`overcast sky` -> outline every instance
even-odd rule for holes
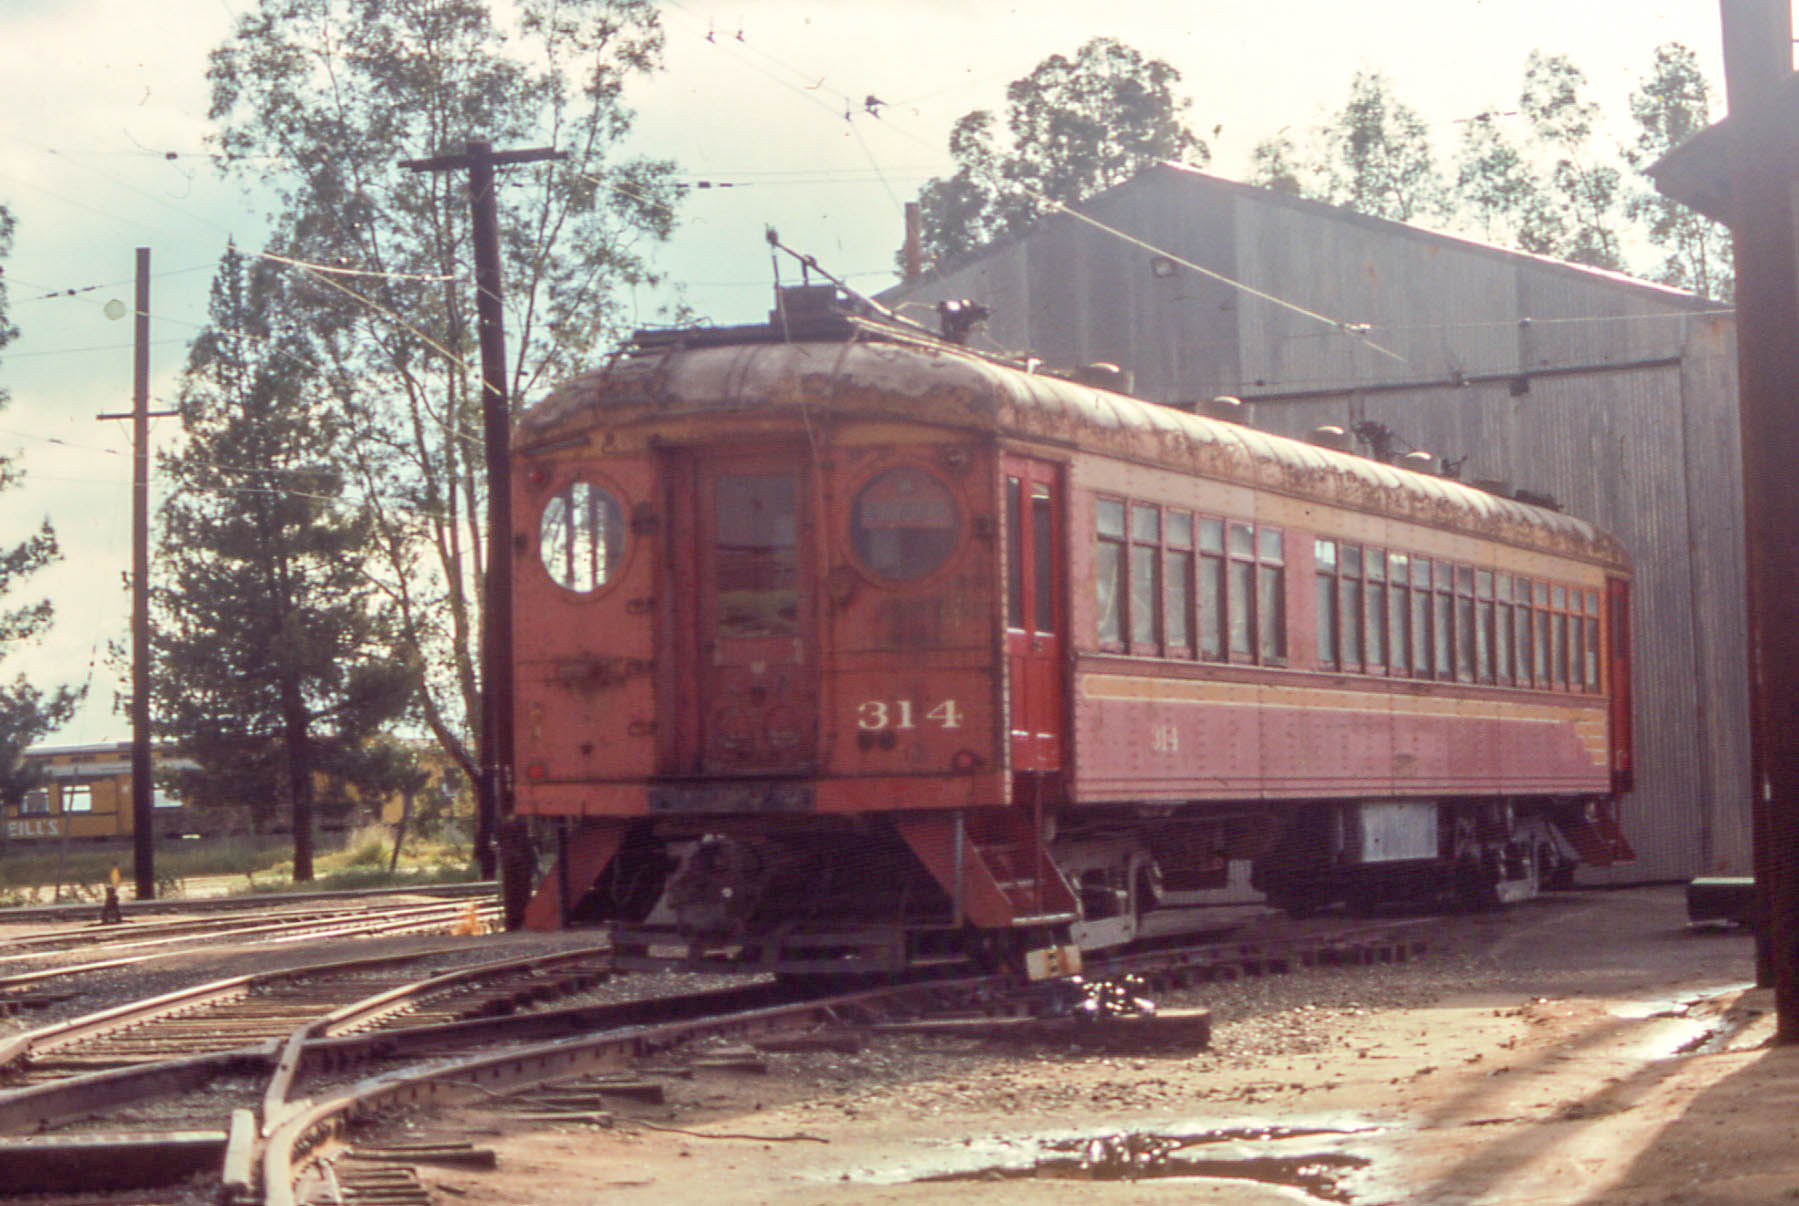
[[[943,144],[953,119],[974,108],[1003,108],[1005,83],[1094,36],[1111,35],[1178,68],[1192,126],[1212,144],[1212,171],[1241,178],[1255,142],[1285,127],[1300,137],[1342,101],[1356,70],[1379,70],[1437,129],[1440,152],[1450,148],[1458,117],[1514,108],[1526,56],[1533,48],[1570,55],[1625,139],[1626,99],[1663,41],[1684,42],[1721,83],[1717,0],[1380,0],[1356,5],[1334,0],[1048,0],[1017,4],[986,0],[683,0],[665,5],[666,71],[630,94],[639,115],[637,149],[679,161],[686,176],[734,186],[690,192],[676,237],[659,260],[701,315],[718,322],[754,321],[768,310],[770,275],[764,227],[870,292],[886,286],[904,204],[927,178],[950,170]],[[66,561],[30,584],[57,601],[57,625],[48,642],[0,662],[0,675],[26,669],[39,683],[90,681],[89,705],[54,743],[125,739],[129,724],[112,710],[117,684],[104,663],[105,642],[123,639],[128,624],[129,424],[96,422],[96,413],[129,409],[132,373],[130,305],[134,248],[152,249],[153,406],[169,405],[187,345],[203,321],[209,277],[228,240],[257,245],[262,203],[217,180],[206,159],[206,60],[249,0],[0,0],[0,199],[19,223],[12,257],[2,265],[20,338],[0,354],[0,383],[13,397],[0,416],[0,449],[19,455],[28,484],[0,497],[0,547],[14,542],[47,515],[59,532]],[[878,120],[860,112],[868,95],[886,102]],[[643,296],[640,315],[650,321],[661,298]],[[125,319],[107,317],[113,299],[127,303]]]

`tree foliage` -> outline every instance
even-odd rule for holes
[[[1638,137],[1621,152],[1605,138],[1602,109],[1587,95],[1587,77],[1568,57],[1534,50],[1528,58],[1514,109],[1493,108],[1460,121],[1451,179],[1439,181],[1432,160],[1429,130],[1417,113],[1398,101],[1381,75],[1357,73],[1346,104],[1313,130],[1305,148],[1285,129],[1254,147],[1250,182],[1401,221],[1435,217],[1494,243],[1602,268],[1630,271],[1709,296],[1728,297],[1730,288],[1729,236],[1720,226],[1655,193],[1642,174],[1650,165],[1707,124],[1713,92],[1691,51],[1672,42],[1658,48],[1652,70],[1629,99]],[[1651,266],[1641,259],[1645,245],[1660,258]]]
[[[657,67],[662,35],[651,0],[520,0],[506,7],[464,0],[256,0],[212,57],[209,71],[217,149],[226,170],[273,185],[280,193],[270,250],[307,263],[354,269],[358,276],[298,269],[284,301],[310,328],[316,371],[350,434],[339,449],[350,477],[375,502],[372,518],[397,629],[422,677],[424,717],[450,756],[472,772],[469,738],[479,717],[477,585],[483,568],[484,473],[480,460],[480,389],[466,192],[461,172],[421,173],[400,168],[401,159],[461,152],[471,138],[488,139],[496,148],[552,146],[569,154],[565,162],[501,169],[498,187],[512,399],[585,366],[631,315],[632,290],[655,280],[645,251],[672,231],[677,193],[670,163],[618,155],[633,118],[622,97],[628,81]]]
[[[1593,143],[1593,137],[1600,112],[1597,104],[1585,98],[1586,75],[1565,56],[1533,51],[1528,58],[1519,107],[1537,142],[1546,150],[1550,161],[1549,216],[1558,241],[1553,253],[1568,261],[1621,271],[1624,266],[1619,224],[1621,173]]]
[[[1435,163],[1427,125],[1417,111],[1397,99],[1389,83],[1381,73],[1356,72],[1345,105],[1322,131],[1322,155],[1318,167],[1323,199],[1365,214],[1406,222],[1438,215],[1445,209],[1444,185]]]
[[[416,666],[392,652],[395,642],[386,602],[370,583],[375,521],[369,508],[348,498],[342,466],[353,430],[325,388],[310,335],[293,319],[283,275],[267,261],[250,265],[234,250],[225,255],[213,288],[209,323],[192,347],[179,402],[187,442],[160,462],[175,491],[161,509],[154,690],[159,733],[200,769],[175,775],[181,796],[199,807],[242,813],[260,831],[278,818],[292,824],[295,880],[310,880],[314,802],[342,805],[348,788],[380,794],[403,768],[373,739],[404,713],[416,687]]]
[[[921,191],[922,247],[927,258],[942,264],[1003,236],[1019,232],[1056,206],[1073,204],[1131,178],[1147,166],[1167,160],[1204,164],[1210,149],[1184,122],[1190,101],[1174,94],[1181,73],[1162,60],[1149,58],[1113,38],[1094,38],[1080,47],[1073,58],[1054,54],[1007,88],[1004,147],[999,145],[993,112],[978,109],[961,117],[951,131],[948,150],[958,169],[949,177],[931,179]]]
[[[47,690],[32,684],[21,673],[8,682],[0,681],[0,803],[15,805],[38,780],[22,761],[25,750],[71,717],[80,693],[66,686]],[[45,632],[53,618],[53,607],[48,599],[8,606],[3,600],[30,575],[58,558],[58,544],[47,519],[37,531],[16,544],[0,548],[0,656]],[[8,322],[4,277],[0,275],[0,349],[17,337],[17,330]],[[9,211],[0,205],[0,260],[9,253],[15,225]],[[0,491],[17,484],[21,473],[13,459],[0,454]],[[7,403],[7,392],[0,387],[0,409]]]
[[[1661,257],[1654,279],[1710,297],[1727,300],[1733,295],[1733,263],[1728,229],[1660,194],[1639,176],[1624,203],[1628,216],[1641,225]],[[1630,110],[1639,135],[1625,154],[1632,167],[1640,173],[1709,124],[1714,90],[1704,76],[1692,51],[1676,42],[1658,46],[1651,74],[1630,96]]]
[[[1507,133],[1500,117],[1489,110],[1464,123],[1457,155],[1455,197],[1460,213],[1489,241],[1540,254],[1554,254],[1558,249],[1559,227],[1546,184],[1526,153]]]

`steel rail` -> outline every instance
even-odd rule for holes
[[[365,932],[380,933],[397,932],[459,919],[472,907],[480,914],[496,915],[497,906],[445,902],[431,905],[415,905],[360,914],[348,910],[328,916],[308,916],[299,919],[217,927],[198,927],[156,937],[141,938],[135,935],[115,933],[116,941],[96,940],[92,945],[119,951],[172,946],[187,943],[197,936],[215,937],[221,940],[266,937],[279,941],[295,941],[307,938],[345,936]]]
[[[610,955],[610,947],[598,946],[519,959],[504,960],[456,970],[409,984],[397,986],[350,1003],[296,1027],[283,1044],[264,1096],[262,1114],[264,1134],[269,1128],[269,1120],[283,1111],[293,1086],[306,1061],[305,1048],[319,1038],[371,1025],[386,1017],[459,988],[585,964]]]
[[[662,1052],[701,1036],[746,1037],[777,1034],[820,1025],[842,1024],[848,1015],[875,1013],[906,1001],[956,991],[969,992],[991,987],[1005,978],[995,976],[888,987],[661,1024],[626,1026],[612,1031],[474,1057],[408,1075],[379,1077],[358,1083],[347,1093],[318,1103],[303,1099],[287,1103],[285,1116],[266,1136],[259,1161],[264,1206],[298,1206],[293,1184],[306,1159],[353,1120],[372,1111],[399,1105],[450,1105],[593,1071],[618,1069],[638,1057]],[[226,1195],[253,1193],[256,1187],[227,1184]]]
[[[136,914],[251,910],[293,903],[321,903],[337,900],[350,901],[396,895],[456,897],[483,896],[498,897],[495,881],[469,881],[460,883],[444,883],[372,888],[227,895],[212,897],[166,897],[153,900],[122,900],[121,909],[126,918]],[[93,916],[99,907],[98,902],[70,902],[60,904],[24,906],[0,909],[0,922],[22,919],[45,919],[70,916]]]
[[[248,973],[196,985],[34,1029],[0,1042],[0,1070],[8,1069],[33,1056],[66,1046],[83,1038],[139,1025],[160,1017],[192,1010],[225,999],[247,995],[253,987],[287,980],[330,975],[397,964],[457,951],[455,946],[419,953],[393,954],[315,964],[269,972]],[[7,1095],[0,1091],[0,1101]]]

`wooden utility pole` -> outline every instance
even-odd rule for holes
[[[150,621],[149,616],[148,482],[149,462],[148,419],[179,413],[148,411],[150,249],[136,249],[133,410],[129,412],[97,415],[100,420],[131,419],[133,425],[132,592],[132,683],[130,709],[133,736],[131,766],[134,865],[137,899],[148,900],[155,897],[154,842],[154,815],[149,700]]]
[[[1735,257],[1740,415],[1744,473],[1756,883],[1764,921],[1758,933],[1758,980],[1775,988],[1778,1043],[1799,1042],[1799,493],[1792,470],[1799,460],[1799,266],[1795,253],[1792,138],[1776,98],[1793,73],[1791,0],[1721,0],[1723,43],[1730,117],[1724,127]]]
[[[413,171],[466,171],[475,258],[478,327],[483,383],[484,446],[487,476],[487,565],[483,592],[481,762],[476,837],[477,857],[484,878],[496,874],[496,836],[515,846],[523,837],[511,826],[502,832],[502,822],[510,818],[514,759],[513,699],[510,414],[503,318],[501,268],[494,171],[495,167],[566,158],[566,153],[547,148],[495,152],[485,139],[467,142],[465,154],[404,161],[400,165]],[[531,888],[528,862],[509,850],[502,887],[507,929],[520,929]]]

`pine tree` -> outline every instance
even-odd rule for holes
[[[209,325],[194,343],[181,388],[180,409],[187,441],[160,463],[175,489],[161,510],[154,687],[159,733],[201,768],[177,777],[181,795],[199,807],[240,812],[256,830],[276,824],[278,806],[293,834],[295,881],[310,881],[316,806],[342,802],[346,786],[379,792],[397,771],[371,740],[404,713],[416,687],[416,666],[392,652],[395,640],[387,607],[369,572],[375,530],[368,507],[348,499],[342,469],[351,430],[325,389],[316,348],[292,318],[281,271],[232,250],[224,257],[213,287]]]
[[[45,691],[18,674],[10,683],[0,680],[0,804],[17,805],[27,790],[38,784],[38,778],[22,762],[25,749],[71,718],[80,694],[67,686]],[[15,545],[0,548],[0,601],[29,575],[57,559],[59,552],[54,532],[47,518],[35,533]],[[53,606],[47,599],[12,607],[0,605],[0,656],[45,632],[53,618]],[[4,276],[0,276],[0,348],[18,335],[7,319]],[[0,205],[0,260],[9,253],[14,227],[9,210]],[[18,484],[20,471],[12,458],[0,455],[0,491]],[[7,393],[0,388],[0,409],[6,405]]]

